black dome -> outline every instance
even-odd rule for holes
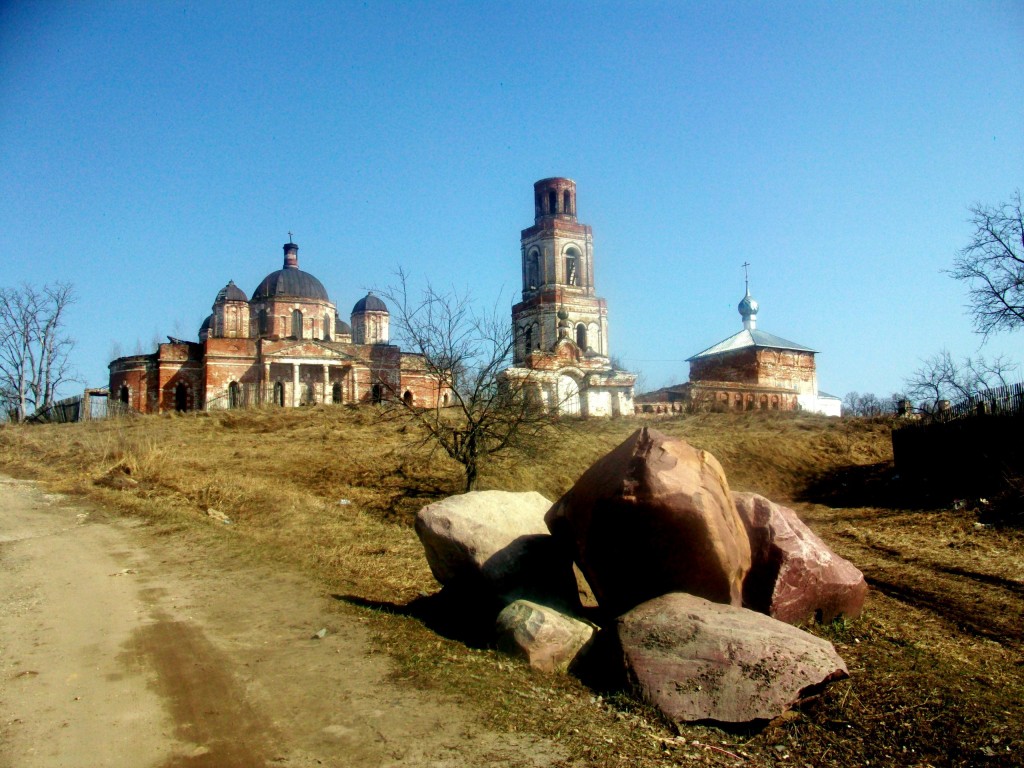
[[[205,318],[199,330],[199,334],[201,337],[204,331],[209,331],[212,325],[213,321],[213,315],[211,314]]]
[[[339,317],[336,318],[335,329],[335,335],[352,335],[352,329],[350,325]]]
[[[329,302],[327,292],[319,280],[313,276],[297,268],[289,267],[274,272],[266,276],[254,292],[253,300],[283,297],[318,300]]]
[[[387,307],[383,301],[371,292],[357,302],[353,308],[351,314],[356,314],[368,311],[373,311],[388,312]]]
[[[248,300],[245,294],[233,281],[231,281],[216,295],[215,304],[225,301],[240,301],[247,302]]]

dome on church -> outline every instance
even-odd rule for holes
[[[335,324],[335,335],[347,335],[351,336],[352,332],[352,327],[339,316],[337,316]]]
[[[265,277],[254,292],[252,300],[269,299],[281,297],[329,301],[327,293],[321,282],[313,276],[295,267],[289,267],[271,273]]]
[[[366,297],[359,300],[352,309],[352,314],[357,314],[369,311],[388,312],[387,305],[370,291]]]
[[[753,315],[756,315],[759,309],[759,306],[755,299],[752,297],[748,291],[743,299],[738,306],[738,310],[743,318],[747,318]]]
[[[227,285],[218,292],[214,304],[226,301],[238,301],[247,302],[248,300],[245,294],[232,280]]]
[[[318,279],[298,268],[298,245],[290,241],[284,245],[284,267],[266,276],[254,292],[253,301],[279,298],[300,299],[329,302],[326,290]]]

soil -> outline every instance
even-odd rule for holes
[[[553,742],[528,735],[490,732],[464,707],[457,708],[439,692],[412,689],[389,678],[390,660],[374,651],[364,617],[322,593],[309,581],[278,566],[251,562],[242,551],[206,538],[161,535],[158,529],[41,491],[33,482],[0,478],[0,768],[84,766],[91,768],[256,768],[260,766],[541,766],[568,763]]]

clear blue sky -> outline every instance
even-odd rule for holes
[[[499,3],[21,2],[0,5],[0,228],[6,241],[2,285],[73,280],[80,298],[70,319],[78,343],[73,360],[88,385],[103,385],[115,343],[127,354],[169,334],[193,339],[218,290],[231,278],[249,295],[265,274],[281,267],[282,245],[294,231],[302,268],[319,277],[344,316],[369,287],[386,285],[399,265],[416,281],[469,287],[480,303],[510,306],[520,286],[519,232],[533,222],[532,183],[548,175],[577,180],[579,217],[594,229],[597,290],[608,299],[611,350],[651,388],[685,380],[687,357],[739,330],[744,261],[749,261],[761,328],[817,350],[820,388],[840,396],[853,389],[887,395],[927,356],[945,347],[957,356],[978,355],[980,342],[964,312],[965,289],[942,272],[969,238],[968,205],[1005,201],[1024,180],[1024,3],[1013,1],[955,3]],[[1024,331],[992,339],[980,352],[1024,359]]]

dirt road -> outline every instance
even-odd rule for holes
[[[491,733],[441,697],[405,689],[387,679],[387,659],[371,654],[366,630],[356,612],[319,594],[313,585],[278,568],[246,562],[235,548],[157,535],[146,526],[77,505],[68,498],[44,494],[32,483],[0,478],[0,768],[255,768],[259,766],[532,766],[565,765],[555,744],[523,736]],[[321,640],[312,637],[321,627],[329,631]]]

